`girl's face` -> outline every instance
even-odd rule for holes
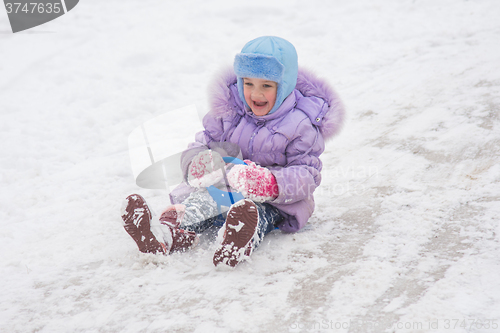
[[[276,82],[263,79],[251,78],[243,78],[244,93],[245,101],[250,107],[253,113],[257,116],[262,116],[266,115],[271,111],[274,106],[276,100],[277,90],[277,84]]]

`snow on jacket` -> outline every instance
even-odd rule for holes
[[[271,170],[277,181],[279,189],[279,196],[268,203],[279,209],[284,219],[278,226],[283,232],[295,232],[303,228],[314,211],[314,201],[313,192],[320,185],[322,164],[319,157],[325,148],[325,142],[339,132],[342,124],[344,113],[343,105],[335,92],[328,84],[311,73],[300,69],[295,89],[274,113],[263,116],[255,116],[244,104],[239,96],[236,76],[232,69],[222,75],[211,93],[211,111],[203,118],[204,131],[197,133],[196,139],[183,154],[182,168],[185,175],[192,158],[202,150],[213,149],[220,152],[220,142],[229,142],[238,145],[241,150],[240,158],[251,160],[258,164]],[[230,152],[222,151],[223,155],[236,156]]]

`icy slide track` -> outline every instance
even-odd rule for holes
[[[230,1],[82,1],[70,14],[24,33],[11,34],[6,15],[0,15],[0,279],[0,332],[495,332],[494,322],[500,325],[500,252],[499,247],[500,185],[500,48],[499,1],[473,1],[313,1],[306,5],[303,1],[238,3]],[[214,246],[207,238],[196,251],[165,257],[140,254],[119,224],[120,201],[133,191],[143,194],[158,212],[167,205],[163,191],[141,190],[134,185],[127,153],[127,135],[141,123],[156,116],[193,103],[206,112],[206,85],[217,71],[227,65],[246,40],[265,34],[280,35],[292,41],[299,51],[301,64],[328,78],[342,96],[349,115],[343,133],[328,144],[324,158],[324,178],[317,195],[317,208],[308,229],[295,235],[271,234],[249,262],[232,271],[216,271],[210,262]]]

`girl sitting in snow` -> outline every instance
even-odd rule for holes
[[[233,267],[250,255],[266,234],[278,227],[282,232],[293,233],[304,227],[314,210],[313,191],[320,185],[322,164],[319,158],[325,147],[325,140],[335,135],[340,129],[344,111],[338,96],[326,83],[309,73],[298,69],[297,55],[294,46],[283,38],[265,36],[249,41],[235,58],[234,70],[224,75],[213,91],[211,110],[204,118],[203,122],[205,130],[196,134],[196,142],[191,144],[183,154],[181,166],[187,181],[170,194],[171,204],[159,218],[155,218],[142,197],[136,194],[127,197],[122,214],[125,229],[135,241],[142,252],[167,254],[192,247],[198,242],[198,234],[225,218],[219,234],[221,239],[213,258],[214,265],[224,264]],[[226,170],[228,175],[225,179],[234,190],[242,193],[245,198],[232,205],[226,215],[221,215],[215,202],[206,189],[207,186],[220,184]],[[246,164],[226,165],[222,157],[237,157],[245,160]]]

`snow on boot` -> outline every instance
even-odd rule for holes
[[[168,253],[166,244],[159,242],[151,230],[151,221],[153,216],[146,202],[143,197],[137,194],[134,194],[127,197],[124,201],[122,213],[123,225],[128,234],[133,238],[141,252],[148,253]]]
[[[182,220],[185,213],[185,205],[177,204],[168,207],[166,211],[162,213],[161,217],[159,219],[160,223],[164,226],[168,226],[170,229],[172,242],[171,243],[170,252],[180,251],[184,251],[190,248],[195,246],[198,242],[199,238],[195,232],[179,229],[179,226]]]
[[[224,231],[223,240],[216,250],[213,259],[214,266],[218,266],[221,263],[234,268],[240,262],[248,258],[252,252],[253,248],[253,239],[256,235],[258,222],[258,212],[255,203],[250,200],[244,199],[232,205],[227,215],[226,221],[223,227]]]

